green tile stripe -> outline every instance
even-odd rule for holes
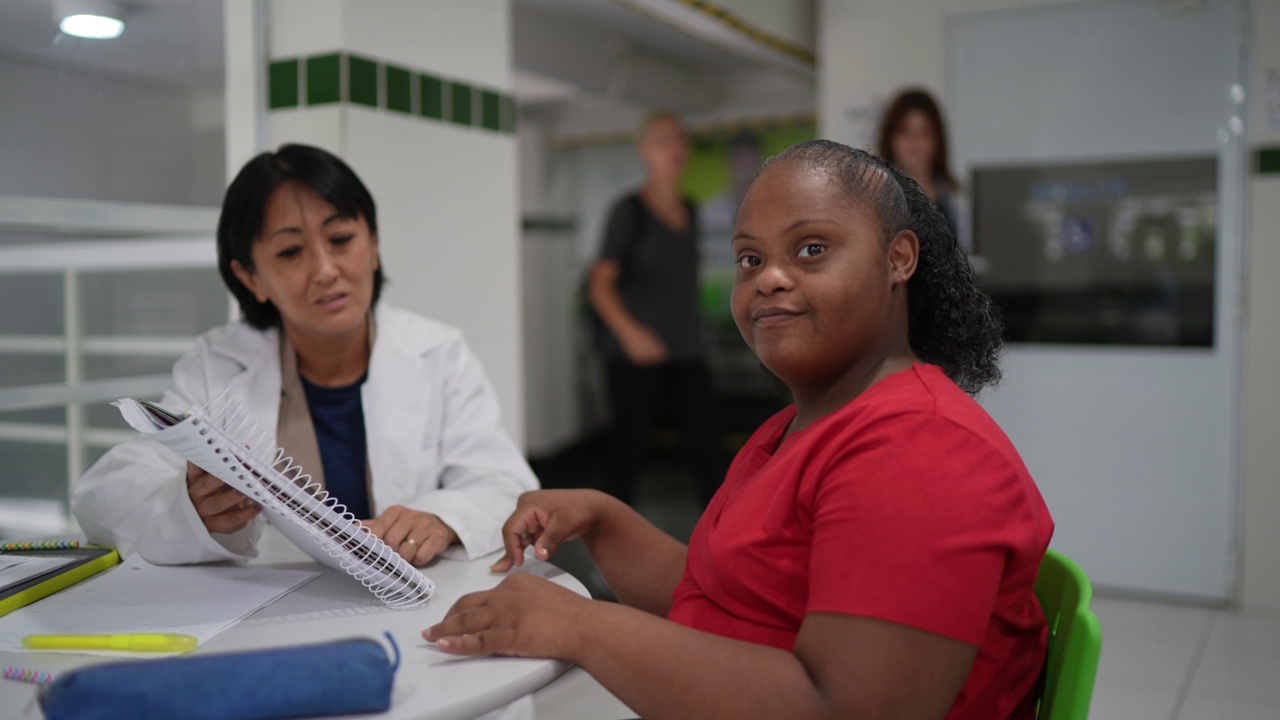
[[[501,131],[507,133],[514,133],[516,129],[517,106],[514,97],[509,95],[501,95],[502,116],[501,121]]]
[[[444,82],[439,78],[425,74],[418,75],[419,83],[419,114],[425,118],[440,120],[444,119]]]
[[[1280,174],[1280,147],[1271,147],[1267,148],[1260,148],[1257,153],[1256,164],[1256,170],[1258,174],[1266,175],[1275,174]]]
[[[385,66],[384,81],[386,92],[386,107],[391,110],[407,114],[412,112],[412,74],[409,70],[389,64]]]
[[[273,110],[282,108],[297,107],[300,101],[299,83],[300,73],[300,62],[296,59],[270,62],[268,72],[268,107]]]
[[[275,110],[340,103],[383,109],[424,119],[508,134],[516,132],[517,107],[514,96],[508,93],[354,54],[337,52],[309,56],[275,59],[268,62],[268,110]]]
[[[499,94],[493,91],[487,90],[481,91],[481,126],[488,130],[497,131],[501,130],[501,99]]]
[[[342,57],[338,54],[307,57],[304,64],[306,93],[306,105],[310,106],[336,103],[342,100]]]
[[[455,124],[468,125],[472,124],[473,110],[473,98],[472,87],[468,84],[460,82],[451,82],[448,96],[450,100],[450,118]]]
[[[379,107],[378,77],[379,73],[379,67],[377,62],[357,56],[346,56],[348,63],[348,93],[347,100],[352,103],[373,107]]]

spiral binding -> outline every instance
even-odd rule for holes
[[[237,486],[255,501],[291,519],[346,571],[390,608],[400,610],[414,609],[426,603],[433,591],[431,583],[407,561],[365,527],[345,507],[319,485],[281,448],[274,447],[274,437],[258,428],[243,408],[225,391],[201,407],[192,409],[189,421],[212,446],[215,437],[221,441],[229,456],[223,459],[231,473],[245,484]]]

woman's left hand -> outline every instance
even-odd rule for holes
[[[576,646],[583,629],[582,619],[594,602],[543,578],[526,573],[517,573],[506,577],[495,589],[465,595],[452,606],[442,622],[423,631],[422,636],[444,652],[461,655],[502,655],[561,659],[571,661],[576,657]]]
[[[377,517],[363,522],[365,527],[413,565],[422,567],[459,540],[455,531],[435,515],[393,504]]]

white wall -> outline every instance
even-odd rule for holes
[[[1280,284],[1275,281],[1280,272],[1280,175],[1251,176],[1249,232],[1250,241],[1246,302],[1247,307],[1243,421],[1244,443],[1242,503],[1243,539],[1243,601],[1246,606],[1280,610],[1280,486],[1280,444],[1277,440],[1277,430],[1280,426],[1280,376],[1276,372],[1280,349]],[[1280,73],[1280,0],[1254,0],[1251,82],[1249,88],[1250,118],[1248,136],[1251,147],[1280,147],[1280,123],[1265,119],[1263,103],[1267,98],[1264,88],[1265,72]]]
[[[945,51],[945,20],[949,13],[1089,1],[1082,0],[912,0],[905,2],[890,0],[819,0],[817,12],[818,96],[819,126],[824,137],[858,146],[873,142],[874,121],[882,103],[903,85],[924,85],[941,98],[944,88],[946,68]]]
[[[342,104],[310,108],[274,110],[266,115],[266,147],[294,140],[319,145],[343,157],[368,186],[378,205],[380,251],[389,282],[384,297],[388,302],[460,327],[495,387],[509,433],[523,445],[524,418],[517,153],[515,135],[406,116],[384,110]],[[508,0],[426,3],[407,0],[271,0],[267,5],[269,55],[274,59],[344,51],[508,93],[511,87],[510,6]]]
[[[5,140],[0,143],[0,194],[174,204],[218,204],[222,189],[221,93],[218,88],[187,89],[181,86],[134,80],[72,65],[0,58],[0,96],[10,100],[0,104],[0,124]]]
[[[873,141],[874,122],[881,103],[903,85],[923,85],[942,97],[947,80],[946,23],[952,13],[1085,2],[1090,0],[1037,1],[1001,0],[820,0],[818,13],[819,95],[819,125],[823,136],[861,146]],[[1280,221],[1280,180],[1273,175],[1265,179],[1255,175],[1249,178],[1250,213],[1248,283],[1249,318],[1245,327],[1246,369],[1243,385],[1243,514],[1240,532],[1243,543],[1243,603],[1280,609],[1280,525],[1273,520],[1280,514],[1280,445],[1275,442],[1275,428],[1280,426],[1280,385],[1274,376],[1275,358],[1280,356],[1280,322],[1272,311],[1280,302],[1273,279],[1280,270],[1280,252],[1275,241]],[[1280,129],[1260,133],[1257,105],[1263,67],[1280,67],[1280,1],[1256,0],[1252,54],[1254,120],[1249,127],[1251,143],[1279,145]]]

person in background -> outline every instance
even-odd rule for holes
[[[731,235],[738,208],[746,192],[764,160],[759,137],[747,129],[737,133],[730,139],[726,152],[726,164],[730,182],[723,191],[707,199],[699,210],[701,229],[709,233],[724,233],[726,239]]]
[[[370,193],[347,165],[325,150],[301,145],[286,145],[250,160],[227,189],[217,231],[218,266],[224,281],[238,302],[244,318],[205,333],[173,367],[173,385],[160,402],[183,412],[227,391],[259,428],[276,432],[276,442],[330,494],[406,560],[421,566],[442,553],[475,558],[501,548],[500,528],[520,493],[539,486],[519,451],[502,429],[499,406],[484,371],[457,329],[378,302],[384,279],[379,256],[376,208]],[[253,558],[264,522],[259,506],[234,489],[150,439],[139,437],[110,450],[76,482],[71,508],[89,540],[163,565]]]
[[[599,256],[589,271],[587,297],[606,330],[602,342],[613,422],[611,468],[605,480],[605,491],[631,504],[636,476],[645,458],[650,439],[667,411],[672,419],[683,450],[696,475],[702,503],[708,502],[722,478],[724,465],[717,399],[705,359],[704,334],[699,305],[699,242],[697,213],[694,204],[680,193],[679,182],[689,156],[689,144],[680,117],[666,110],[650,114],[640,127],[638,153],[648,172],[642,187],[616,201],[609,214]]]
[[[732,299],[734,320],[759,361],[789,387],[796,402],[764,423],[738,455],[686,547],[614,499],[589,489],[525,493],[503,531],[507,552],[493,567],[500,572],[521,564],[528,546],[544,561],[565,541],[580,537],[620,603],[592,601],[529,573],[512,573],[493,590],[465,596],[422,635],[446,653],[556,657],[579,665],[643,718],[946,718],[950,720],[1030,720],[1035,713],[1033,692],[1045,658],[1048,625],[1033,589],[1054,525],[1038,489],[1009,439],[970,395],[999,379],[1000,322],[943,218],[912,178],[870,154],[820,139],[796,145],[767,162],[739,210],[733,246],[739,266]]]
[[[896,96],[882,116],[878,136],[878,153],[886,160],[903,170],[917,182],[926,195],[943,214],[953,235],[960,237],[959,211],[954,196],[960,186],[950,169],[948,144],[945,123],[939,105],[929,93],[921,89],[908,89]]]

